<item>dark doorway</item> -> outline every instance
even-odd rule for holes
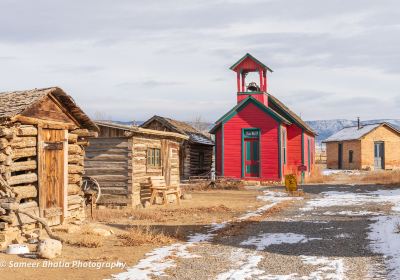
[[[343,145],[344,144],[340,143],[338,145],[338,169],[342,169],[343,167]]]
[[[384,142],[375,142],[374,145],[374,169],[377,170],[384,169]]]

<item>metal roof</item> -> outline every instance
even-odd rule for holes
[[[357,127],[359,126],[346,127],[329,137],[325,140],[323,141],[324,143],[329,142],[348,141],[351,140],[358,140],[364,136],[380,126],[384,125],[387,126],[393,130],[400,134],[400,131],[394,126],[388,123],[378,123],[374,124],[364,125],[359,128]]]

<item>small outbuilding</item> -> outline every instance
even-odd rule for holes
[[[209,135],[207,135],[185,122],[179,121],[172,119],[155,115],[141,125],[141,127],[156,130],[173,132],[185,135],[189,137],[187,141],[183,141],[180,148],[180,170],[182,179],[187,179],[193,176],[209,176],[212,168],[214,143]]]
[[[332,169],[348,169],[371,170],[396,169],[400,168],[400,130],[396,127],[389,123],[384,122],[374,124],[353,126],[344,128],[325,140],[327,155],[327,168]]]
[[[96,123],[100,130],[98,138],[90,140],[90,144],[87,150],[85,160],[85,174],[92,177],[97,180],[101,188],[102,194],[97,204],[127,206],[134,206],[142,204],[150,200],[149,178],[153,176],[163,176],[168,186],[179,186],[180,182],[179,154],[180,144],[189,139],[186,135],[170,132],[147,129],[135,126],[130,126],[117,124],[110,122],[103,122],[97,121]]]
[[[22,230],[27,231],[38,226],[37,221],[23,214],[18,214],[15,210],[22,210],[32,215],[42,218],[51,226],[58,225],[73,220],[85,218],[85,206],[80,186],[84,169],[84,148],[88,142],[88,138],[97,136],[97,126],[90,119],[78,106],[71,97],[58,87],[0,93],[0,244],[8,243]]]

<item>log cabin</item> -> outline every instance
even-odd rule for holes
[[[96,137],[98,128],[93,121],[84,113],[71,97],[60,88],[56,87],[0,93],[0,245],[5,245],[23,231],[33,230],[38,226],[37,221],[23,214],[17,214],[12,210],[19,209],[44,219],[52,226],[75,220],[81,220],[85,218],[85,207],[80,186],[84,169],[84,149],[87,145],[89,137]]]
[[[185,122],[179,121],[172,119],[155,115],[151,118],[143,123],[140,127],[157,130],[173,132],[185,135],[189,137],[188,141],[183,141],[180,148],[180,153],[179,160],[180,158],[181,179],[188,179],[194,176],[210,176],[213,160],[213,155],[214,143],[209,135],[207,135]]]
[[[391,170],[400,168],[400,129],[391,124],[386,122],[363,125],[359,122],[357,126],[346,127],[322,141],[326,143],[327,157],[327,168],[332,169],[361,170]]]
[[[181,142],[188,140],[187,136],[182,134],[146,129],[140,127],[123,125],[109,122],[95,121],[100,130],[98,138],[90,140],[90,144],[87,150],[85,160],[85,174],[96,179],[100,185],[102,194],[98,204],[113,206],[121,206],[134,207],[139,206],[150,200],[150,177],[155,176],[164,176],[167,186],[179,186],[180,181],[179,152]]]
[[[248,53],[230,68],[236,73],[237,83],[237,105],[217,120],[210,132],[215,135],[216,149],[216,175],[221,176],[248,180],[263,181],[281,181],[286,174],[294,174],[298,176],[305,173],[309,175],[314,165],[315,149],[315,133],[305,122],[278,99],[267,91],[267,72],[273,72],[270,68]],[[246,76],[254,71],[259,73],[259,84],[252,82],[246,85]]]

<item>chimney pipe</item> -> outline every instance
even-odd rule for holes
[[[360,117],[357,117],[357,121],[358,131],[361,127],[360,122]]]

